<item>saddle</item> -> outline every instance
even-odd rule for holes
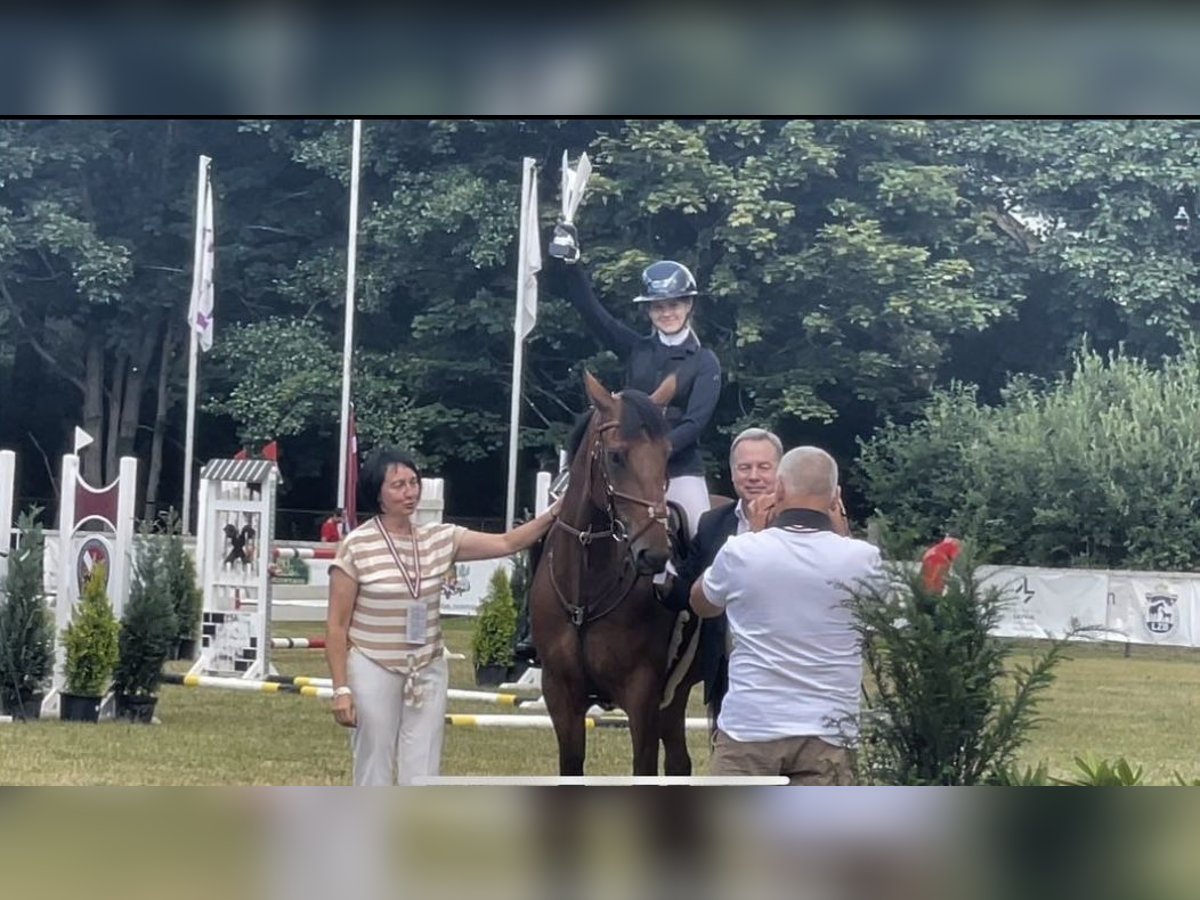
[[[671,562],[676,569],[690,555],[691,547],[689,524],[686,512],[681,506],[672,501],[667,501],[668,515],[668,537],[672,547]]]

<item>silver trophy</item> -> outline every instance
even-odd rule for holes
[[[579,255],[577,235],[573,222],[574,217],[584,196],[586,185],[591,173],[591,164],[586,152],[582,154],[575,169],[570,169],[567,151],[564,151],[562,160],[561,201],[561,218],[555,229],[548,253],[569,263],[577,262]]]

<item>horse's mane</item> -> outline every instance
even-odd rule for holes
[[[661,409],[653,403],[647,395],[639,391],[630,389],[621,392],[622,408],[621,418],[618,424],[621,437],[626,440],[635,440],[644,433],[651,441],[665,436],[668,431],[666,420]],[[568,458],[574,460],[589,426],[593,410],[588,410],[578,416],[567,442]]]

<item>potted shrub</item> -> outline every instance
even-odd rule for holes
[[[504,681],[514,660],[514,644],[517,621],[517,613],[507,574],[503,567],[498,567],[491,578],[487,597],[479,607],[472,637],[472,650],[477,684],[481,686],[496,686]]]
[[[170,537],[145,536],[138,547],[129,598],[124,609],[118,637],[118,660],[113,681],[118,716],[137,722],[148,724],[152,722],[163,665],[177,648],[178,634],[174,600],[170,592],[170,571],[164,563]]]
[[[118,623],[114,616],[106,591],[106,566],[96,565],[88,579],[72,621],[64,632],[65,652],[65,689],[61,695],[61,718],[65,720],[98,722],[99,705],[112,676],[118,657]]]
[[[38,519],[41,510],[35,507],[18,517],[18,547],[10,556],[6,582],[1,587],[3,604],[0,608],[0,705],[6,713],[18,718],[38,718],[46,686],[53,672],[53,620],[46,603],[43,575],[44,534]]]
[[[166,515],[162,530],[164,537],[160,549],[159,564],[166,580],[165,587],[167,596],[171,599],[177,627],[177,635],[171,650],[171,659],[193,660],[196,654],[203,606],[202,591],[198,585],[195,565],[184,544],[178,515],[172,508]]]

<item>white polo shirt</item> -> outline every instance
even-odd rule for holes
[[[851,612],[845,605],[848,591],[838,585],[883,577],[880,551],[867,542],[824,531],[773,527],[729,538],[703,576],[703,590],[710,603],[725,609],[733,645],[729,661],[729,690],[721,709],[717,727],[737,741],[760,741],[811,735],[841,746],[839,727],[852,735],[859,710],[862,661]]]

